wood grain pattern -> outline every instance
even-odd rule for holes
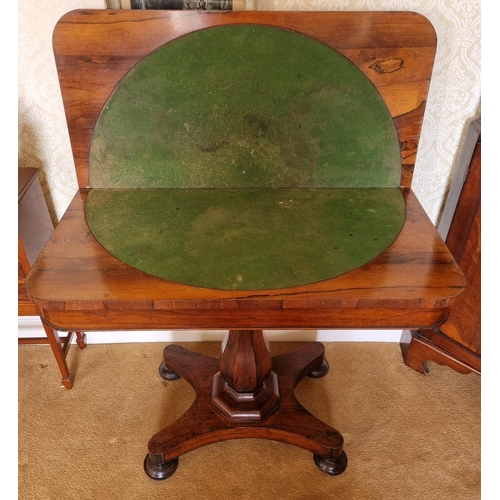
[[[425,329],[411,332],[412,338],[409,344],[403,343],[402,348],[405,363],[422,372],[427,374],[426,361],[434,361],[451,367],[460,373],[481,372],[481,134],[481,122],[479,118],[470,124],[455,176],[453,180],[441,222],[438,231],[446,237],[446,244],[466,277],[467,283],[465,289],[449,308],[449,313],[445,321],[437,328]]]
[[[437,324],[446,316],[446,309],[466,285],[463,275],[413,193],[409,190],[404,191],[407,208],[406,219],[402,231],[391,246],[377,258],[353,271],[333,279],[281,290],[229,291],[192,287],[153,277],[128,266],[109,254],[93,237],[85,221],[84,206],[87,190],[81,190],[75,197],[34,267],[27,281],[28,291],[32,300],[43,310],[47,322],[64,330],[68,322],[86,326],[86,330],[95,330],[104,324],[111,329],[144,328],[191,328],[196,326],[206,328],[254,328],[265,316],[270,328],[295,327],[345,328],[403,328]]]
[[[440,330],[454,340],[459,342],[477,355],[481,355],[481,261],[480,240],[481,210],[479,206],[475,215],[474,220],[469,232],[469,241],[464,247],[462,257],[459,261],[461,264],[461,268],[467,279],[467,285],[465,291],[459,296],[455,302],[447,320]]]
[[[218,359],[191,352],[179,346],[171,345],[164,349],[165,362],[186,379],[196,392],[196,398],[189,410],[172,424],[155,434],[148,444],[149,454],[146,458],[146,473],[156,479],[164,479],[173,473],[169,469],[169,464],[183,454],[209,444],[230,439],[255,438],[274,440],[297,446],[311,451],[324,459],[333,469],[330,473],[334,475],[342,473],[347,465],[345,454],[342,450],[343,438],[339,432],[310,414],[296,399],[294,389],[305,376],[323,360],[324,348],[320,343],[314,342],[286,354],[273,357],[272,364],[280,381],[281,398],[279,407],[267,418],[257,425],[253,422],[235,422],[221,416],[219,412],[210,411],[211,401],[211,375],[218,366]],[[158,470],[163,467],[167,473],[162,477],[157,477]]]
[[[40,312],[39,308],[29,298],[25,284],[25,280],[31,268],[50,236],[54,228],[52,223],[38,177],[39,172],[37,168],[27,167],[18,169],[18,297],[18,316],[38,316]]]
[[[339,51],[360,68],[373,83],[384,99],[393,117],[398,117],[396,125],[402,150],[402,164],[414,164],[417,151],[415,146],[418,140],[435,52],[436,36],[431,24],[421,15],[408,12],[370,12],[354,15],[350,12],[308,12],[307,16],[300,12],[254,12],[130,11],[108,11],[90,10],[70,12],[63,17],[56,27],[53,40],[62,93],[80,189],[90,186],[88,174],[88,157],[93,130],[103,106],[113,89],[130,68],[152,51],[171,40],[192,31],[225,24],[254,23],[294,30],[316,38]],[[402,178],[402,185],[409,187],[411,183],[411,169]]]
[[[38,177],[39,170],[31,167],[18,168],[18,316],[40,316],[41,312],[39,307],[32,302],[27,292],[25,282],[33,264],[53,231],[53,226]],[[18,344],[50,344],[55,358],[62,375],[62,382],[65,387],[71,388],[73,383],[73,376],[69,371],[65,360],[75,332],[71,331],[66,336],[60,337],[58,332],[42,321],[46,337],[30,337],[18,338]],[[86,347],[86,338],[84,332],[76,332],[78,346],[82,348]]]
[[[418,332],[413,332],[411,343],[402,344],[401,348],[406,365],[425,375],[429,375],[429,369],[426,361],[431,361],[451,368],[457,372],[463,374],[476,373],[480,374],[481,368],[480,358],[473,356],[466,356],[465,359],[462,353],[457,357],[457,350],[450,349],[450,340],[443,336],[437,338],[438,344],[435,344],[436,336],[434,331],[430,342],[428,338],[423,336]]]
[[[311,343],[286,355],[271,357],[262,329],[285,328],[422,328],[430,330],[445,320],[449,307],[465,287],[464,276],[410,188],[412,173],[436,43],[434,31],[426,19],[414,13],[350,12],[309,13],[263,12],[80,11],[67,14],[56,27],[54,38],[55,53],[80,188],[29,275],[26,284],[29,297],[41,309],[44,323],[64,330],[165,329],[177,328],[230,329],[220,360],[193,353],[174,345],[164,349],[163,375],[170,378],[184,377],[196,391],[195,403],[181,418],[152,437],[144,465],[146,473],[154,479],[165,479],[175,472],[180,455],[204,445],[228,439],[251,438],[274,439],[313,451],[316,465],[330,475],[342,474],[348,464],[340,433],[312,416],[296,399],[293,390],[303,376],[322,377],[328,372],[322,344]],[[402,192],[406,206],[405,220],[398,236],[384,252],[362,266],[336,277],[309,284],[272,290],[224,290],[189,286],[148,275],[116,259],[96,241],[88,227],[84,209],[89,189],[88,160],[91,137],[102,107],[118,82],[134,64],[164,43],[190,32],[223,24],[264,24],[298,31],[335,48],[361,68],[384,98],[395,121],[402,152]],[[66,385],[71,386],[72,378],[61,356]]]

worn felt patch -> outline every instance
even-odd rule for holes
[[[86,205],[87,221],[92,232],[108,251],[131,266],[155,276],[190,285],[217,289],[248,290],[285,288],[324,280],[349,271],[368,262],[388,247],[399,233],[405,217],[405,206],[401,191],[397,188],[353,189],[94,189],[90,191]]]
[[[259,25],[240,25],[209,28],[175,39],[144,58],[120,82],[105,105],[95,129],[90,150],[89,169],[91,187],[106,188],[209,187],[397,187],[400,180],[400,155],[398,138],[392,118],[383,100],[367,77],[344,56],[321,42],[296,32]]]

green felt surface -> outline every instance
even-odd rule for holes
[[[91,189],[86,204],[86,216],[90,229],[99,241],[115,256],[134,267],[150,274],[173,281],[196,286],[219,289],[240,290],[277,289],[320,281],[339,275],[368,262],[388,247],[399,233],[405,217],[405,203],[399,188],[347,189],[302,189]]]
[[[242,25],[209,28],[179,38],[161,47],[143,59],[123,78],[104,107],[93,136],[89,161],[90,185],[96,188],[117,188],[228,187],[232,188],[289,187],[398,187],[400,179],[400,159],[399,144],[393,121],[385,104],[373,85],[356,66],[343,56],[323,43],[292,31],[257,25]]]
[[[387,248],[398,234],[404,221],[405,205],[400,189],[400,151],[394,124],[387,107],[370,81],[348,59],[324,44],[296,32],[256,25],[241,25],[205,29],[174,40],[143,59],[123,78],[104,107],[93,134],[89,162],[91,188],[85,208],[88,225],[99,242],[116,257],[144,272],[176,282],[215,289],[248,290],[285,288],[311,283],[338,276],[368,262]]]

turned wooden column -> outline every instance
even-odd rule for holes
[[[272,361],[268,342],[261,330],[230,330],[223,341],[220,362],[220,370],[214,377],[212,385],[212,406],[219,411],[232,422],[258,422],[262,421],[278,408],[280,403],[278,380],[276,375],[272,370]]]

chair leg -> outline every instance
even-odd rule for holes
[[[78,332],[77,330],[76,335],[76,342],[79,348],[84,349],[87,345],[87,338],[85,333],[83,332]]]
[[[80,349],[84,349],[87,345],[87,336],[83,331],[69,332],[64,336],[60,336],[58,332],[46,324],[42,316],[40,316],[42,325],[46,334],[46,338],[40,337],[18,338],[18,344],[50,344],[52,350],[62,375],[62,383],[66,388],[71,389],[73,385],[74,377],[69,371],[66,361],[66,358],[73,339],[76,333],[76,343]]]
[[[52,349],[53,353],[62,375],[62,384],[68,389],[72,389],[74,378],[70,372],[66,360],[67,350],[68,350],[71,342],[72,334],[68,334],[63,345],[59,336],[58,332],[54,330],[46,324],[41,317],[43,327],[46,333],[50,345]]]

